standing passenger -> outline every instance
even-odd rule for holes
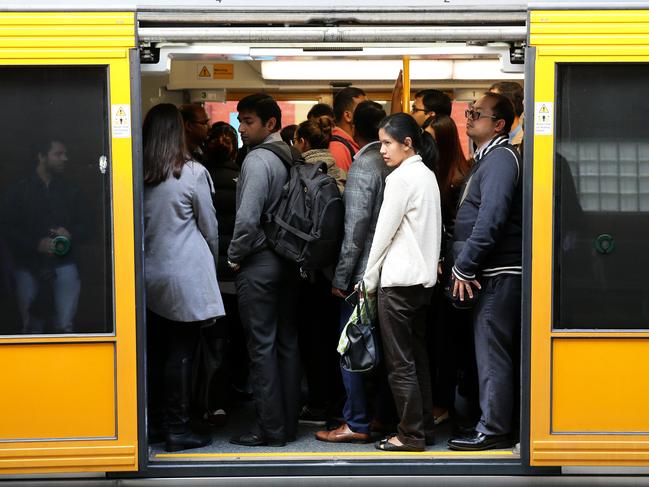
[[[236,283],[241,319],[246,333],[251,364],[252,386],[257,415],[257,421],[250,431],[231,438],[230,443],[247,446],[282,446],[296,438],[298,417],[300,368],[295,318],[296,266],[281,258],[268,247],[262,224],[263,216],[276,210],[282,196],[282,189],[288,178],[288,172],[282,161],[272,152],[257,146],[273,143],[286,152],[286,158],[290,160],[290,149],[281,139],[279,132],[281,125],[281,110],[273,98],[265,94],[258,93],[243,98],[237,106],[242,141],[250,150],[243,163],[237,187],[237,210],[234,232],[228,253],[230,266],[237,274]]]
[[[211,437],[192,432],[189,422],[192,362],[201,327],[213,323],[215,318],[225,314],[217,281],[216,268],[218,256],[218,226],[212,200],[213,184],[208,172],[201,164],[191,160],[186,148],[181,114],[173,104],[161,104],[152,108],[146,117],[143,126],[144,160],[144,233],[149,353],[150,403],[153,410],[161,405],[159,401],[165,400],[164,426],[166,430],[166,451],[173,451],[203,447],[211,442]]]
[[[307,114],[307,120],[315,120],[321,117],[325,116],[331,119],[332,123],[334,120],[334,115],[333,108],[329,105],[325,103],[317,103],[311,108]]]
[[[336,180],[337,186],[342,195],[345,182],[347,177],[346,172],[336,165],[336,161],[328,148],[332,137],[333,123],[329,117],[324,116],[316,119],[303,122],[296,128],[294,140],[294,145],[301,154],[306,163],[325,163],[327,167],[327,173]]]
[[[515,116],[509,134],[509,143],[515,147],[522,156],[524,133],[523,126],[524,92],[522,86],[515,82],[502,81],[493,84],[489,89],[490,92],[501,94],[510,100],[514,107]]]
[[[388,451],[424,451],[426,443],[433,444],[432,398],[428,358],[425,343],[426,313],[437,278],[437,269],[441,240],[441,214],[439,190],[435,176],[427,167],[437,157],[437,150],[430,134],[423,132],[412,116],[398,112],[384,119],[380,126],[381,153],[388,166],[396,168],[387,178],[384,196],[364,278],[368,292],[378,292],[378,313],[388,379],[400,419],[397,435],[387,438],[376,444],[377,449]]]
[[[336,268],[331,291],[333,295],[343,299],[351,292],[354,284],[361,280],[365,270],[383,198],[386,177],[390,171],[381,154],[378,133],[379,124],[386,114],[378,102],[366,101],[358,105],[354,113],[355,137],[361,149],[355,156],[349,174],[345,192],[343,196],[345,211],[345,231],[339,259]],[[318,431],[315,436],[319,441],[353,443],[366,442],[370,440],[370,409],[365,388],[367,380],[365,375],[347,371],[340,367],[347,398],[343,410],[344,424],[332,431]],[[350,306],[341,301],[341,331],[353,311]],[[382,397],[381,402],[386,403],[392,400],[388,397]],[[376,408],[385,407],[387,404],[379,404]]]
[[[205,162],[204,145],[207,139],[208,133],[210,126],[210,119],[205,110],[200,104],[188,104],[180,106],[180,111],[183,117],[186,141],[187,148],[189,152],[194,160],[201,163]]]
[[[482,450],[512,446],[513,414],[515,400],[516,356],[520,346],[522,250],[522,169],[518,153],[508,142],[508,135],[514,116],[514,109],[510,101],[502,95],[487,92],[467,112],[467,134],[477,146],[474,169],[465,187],[456,218],[454,241],[464,243],[456,259],[452,270],[455,281],[453,294],[461,300],[467,295],[472,298],[476,288],[482,290],[475,307],[473,317],[474,337],[479,380],[479,398],[482,415],[473,433],[466,437],[451,438],[448,443],[449,448],[456,450]]]
[[[353,114],[357,105],[366,99],[365,91],[355,87],[347,87],[337,93],[334,99],[333,109],[334,113],[336,126],[332,133],[332,139],[329,148],[335,159],[338,166],[348,174],[354,155],[358,152],[359,148],[353,138],[354,133],[353,124]]]

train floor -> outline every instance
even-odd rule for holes
[[[449,459],[472,458],[516,459],[520,456],[512,449],[493,450],[481,452],[457,452],[449,450],[446,445],[451,435],[451,424],[448,420],[437,427],[435,445],[427,447],[425,452],[385,452],[375,449],[374,442],[365,444],[347,444],[322,442],[315,439],[315,432],[324,427],[300,424],[297,439],[281,448],[273,447],[246,447],[230,444],[228,440],[233,436],[248,431],[254,419],[254,407],[251,401],[235,403],[228,412],[228,421],[224,427],[212,428],[213,440],[210,446],[202,448],[170,453],[165,452],[163,443],[149,445],[149,459],[154,462],[167,461],[203,461],[212,463],[216,461],[230,462],[237,461],[259,461],[294,460],[298,461],[313,460],[341,460],[389,458],[408,458],[417,457],[429,459]],[[382,439],[378,435],[376,440]]]

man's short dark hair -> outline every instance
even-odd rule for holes
[[[197,115],[198,110],[204,110],[203,106],[199,104],[195,103],[193,104],[184,104],[179,107],[180,112],[184,122],[198,122]]]
[[[237,103],[237,112],[253,112],[260,118],[263,124],[266,124],[270,118],[275,118],[276,124],[273,131],[275,132],[281,129],[281,110],[278,104],[270,95],[263,93],[254,93],[243,98]]]
[[[511,101],[504,95],[492,92],[485,92],[484,96],[492,100],[493,105],[492,108],[493,115],[498,119],[502,119],[505,121],[505,125],[503,129],[498,135],[508,135],[510,131],[515,117],[514,112],[514,107]]]
[[[516,116],[520,117],[524,110],[524,91],[521,85],[515,82],[507,81],[495,82],[489,89],[489,91],[497,90],[501,94],[509,99],[513,105]]]
[[[421,98],[424,109],[428,112],[435,112],[436,115],[444,115],[451,116],[452,106],[452,102],[449,96],[445,93],[439,90],[433,89],[425,89],[417,92],[416,91],[415,98]]]
[[[386,113],[380,104],[374,101],[366,100],[357,105],[353,116],[354,130],[356,135],[367,142],[372,142],[378,140],[378,128],[381,121],[386,117]]]
[[[353,109],[354,99],[366,95],[362,89],[354,87],[348,87],[343,89],[334,96],[333,106],[334,118],[336,122],[341,120],[345,111],[349,111]]]
[[[307,119],[316,119],[325,116],[329,117],[334,119],[334,115],[333,108],[329,105],[325,103],[317,103],[310,109],[307,115]]]

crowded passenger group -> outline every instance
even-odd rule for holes
[[[148,346],[147,387],[149,440],[171,451],[206,447],[233,413],[233,403],[253,401],[255,420],[228,440],[245,447],[283,447],[301,438],[298,424],[316,425],[315,439],[331,443],[372,443],[381,451],[422,451],[436,442],[435,431],[445,422],[449,427],[448,449],[472,451],[513,447],[518,440],[522,249],[522,89],[517,83],[498,82],[467,107],[464,114],[470,147],[463,147],[452,114],[453,101],[446,93],[431,88],[417,92],[411,107],[401,107],[401,75],[395,86],[390,115],[360,88],[346,87],[335,94],[332,105],[314,104],[304,121],[283,127],[281,108],[271,95],[259,93],[243,97],[237,104],[238,131],[224,121],[213,122],[202,105],[156,105],[144,119],[144,231]],[[317,165],[337,187],[344,208],[335,263],[307,271],[274,249],[269,238],[268,223],[285,198],[293,164]],[[359,372],[340,365],[339,340],[360,301],[367,301],[381,357],[371,371]]]

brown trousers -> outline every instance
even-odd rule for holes
[[[398,438],[403,444],[419,449],[425,448],[425,438],[432,434],[434,422],[432,411],[432,396],[429,366],[426,348],[426,314],[431,298],[433,289],[419,286],[379,288],[378,297],[378,311],[385,363],[388,374],[388,379],[400,420],[398,427]]]

